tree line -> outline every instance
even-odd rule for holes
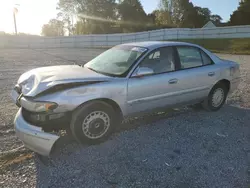
[[[122,33],[146,31],[150,30],[166,28],[174,28],[178,27],[187,28],[200,28],[210,21],[219,26],[221,25],[222,18],[218,15],[213,15],[209,9],[193,5],[193,3],[188,0],[159,0],[159,4],[158,8],[148,15],[143,8],[140,0],[63,0],[59,0],[57,7],[58,13],[56,19],[51,19],[48,24],[43,25],[42,30],[42,35],[47,36],[58,36],[73,35],[94,34]],[[232,14],[229,22],[223,25],[235,25],[250,24],[250,0],[243,0],[240,4],[238,9]]]

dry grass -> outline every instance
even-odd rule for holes
[[[0,155],[0,174],[4,173],[5,170],[12,165],[21,163],[22,162],[32,158],[33,156],[32,152],[28,150],[24,149],[20,150],[6,153]]]
[[[243,38],[239,39],[182,39],[178,41],[188,42],[200,45],[214,52],[219,53],[226,53],[243,55],[244,54],[250,54],[250,38]]]
[[[240,55],[250,55],[250,38],[230,39],[216,39],[210,38],[212,39],[186,39],[174,40],[172,41],[176,41],[187,42],[197,44],[215,53],[233,54]],[[109,47],[103,46],[101,47],[97,47],[94,49],[101,49],[105,50],[111,48]]]

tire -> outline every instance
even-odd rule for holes
[[[227,87],[223,84],[221,83],[219,83],[215,85],[210,92],[206,100],[203,101],[202,106],[205,110],[210,111],[217,111],[223,106],[225,102],[227,97],[228,91]]]
[[[115,126],[118,122],[115,117],[117,117],[113,108],[108,104],[104,102],[100,101],[93,101],[95,102],[90,102],[84,105],[78,109],[73,113],[71,122],[70,127],[73,137],[79,142],[81,143],[96,144],[100,143],[104,141],[110,136],[113,131]]]

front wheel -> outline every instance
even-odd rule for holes
[[[112,107],[108,104],[104,102],[100,101],[96,101],[94,102],[90,102],[86,104],[81,108],[80,108],[73,114],[71,123],[70,128],[73,136],[77,141],[92,144],[100,143],[101,142],[108,138],[108,137],[112,132],[114,128],[115,123],[117,122],[116,119],[115,113]]]
[[[225,102],[227,97],[228,91],[227,87],[224,84],[220,83],[214,86],[210,92],[207,98],[202,104],[203,108],[209,111],[217,111],[223,106]]]

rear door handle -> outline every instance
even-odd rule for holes
[[[215,75],[215,72],[210,72],[209,71],[208,76],[212,76],[211,77]]]
[[[171,79],[170,81],[169,79],[169,84],[176,84],[178,81],[178,79]]]

